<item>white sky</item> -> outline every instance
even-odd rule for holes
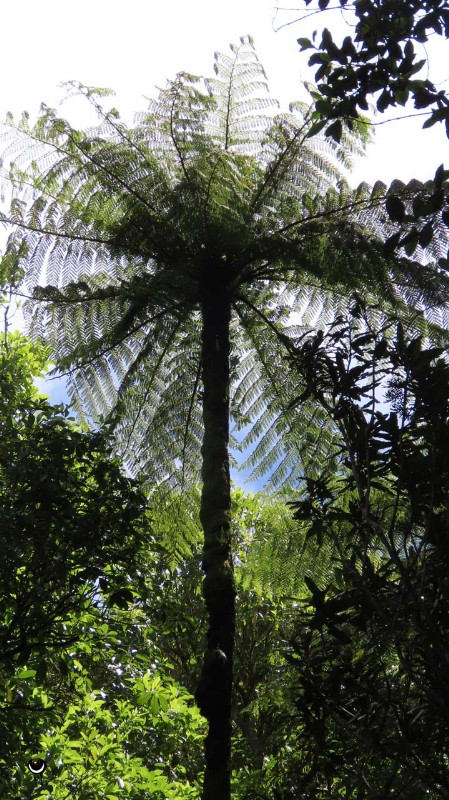
[[[313,80],[313,74],[307,66],[308,54],[300,52],[295,39],[327,24],[332,30],[342,22],[340,12],[317,16],[283,28],[276,33],[275,28],[305,12],[275,12],[275,0],[157,0],[79,0],[69,3],[59,0],[4,0],[2,7],[2,67],[0,77],[0,118],[9,110],[16,114],[25,109],[35,114],[41,101],[55,106],[63,96],[58,84],[72,78],[90,85],[111,87],[117,91],[116,106],[130,118],[131,111],[145,109],[144,96],[154,96],[157,87],[182,70],[197,74],[211,74],[214,50],[226,51],[230,42],[237,42],[241,35],[250,34],[254,37],[257,51],[268,75],[272,93],[286,106],[289,101],[303,96],[302,80]],[[385,117],[380,115],[376,146],[370,147],[369,156],[357,166],[354,181],[383,179],[387,183],[395,177],[403,179],[431,177],[439,164],[444,161],[449,165],[449,143],[441,125],[427,131],[421,131],[422,119],[383,124]],[[428,48],[432,62],[431,79],[449,86],[449,42],[436,41]],[[303,7],[303,0],[285,5]],[[62,112],[73,117],[68,105]]]

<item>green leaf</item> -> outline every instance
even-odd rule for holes
[[[297,41],[300,46],[302,52],[303,51],[312,48],[313,46],[312,42],[307,38],[298,38]]]
[[[320,119],[312,124],[307,133],[307,138],[310,138],[318,134],[325,127],[327,123],[327,119]]]
[[[24,669],[15,675],[15,680],[22,680],[27,679],[33,677],[35,677],[36,673],[36,670],[32,669]]]
[[[385,111],[388,106],[393,102],[393,98],[389,90],[384,89],[381,94],[376,103],[377,109],[381,112]]]
[[[415,229],[414,229],[402,239],[400,243],[405,250],[408,256],[412,256],[416,249],[419,243],[419,232]]]
[[[424,248],[428,246],[431,242],[433,238],[433,225],[430,220],[419,233],[419,237],[418,238],[420,246]]]
[[[335,140],[333,141],[339,142],[341,141],[343,130],[343,125],[341,120],[337,120],[328,126],[325,132],[326,136]]]
[[[396,195],[392,194],[387,197],[385,205],[387,212],[389,216],[392,221],[401,222],[404,220],[405,215],[406,211],[404,202]]]

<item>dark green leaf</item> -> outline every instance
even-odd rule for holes
[[[387,212],[391,220],[397,222],[402,222],[405,216],[406,211],[404,202],[396,195],[389,195],[387,198],[385,203]]]

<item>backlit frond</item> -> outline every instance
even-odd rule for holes
[[[34,126],[25,115],[16,126],[10,118],[0,133],[0,142],[12,193],[11,211],[1,219],[11,224],[6,256],[21,254],[28,286],[35,294],[25,311],[32,333],[45,338],[61,371],[67,374],[76,405],[93,422],[106,419],[112,422],[130,470],[143,472],[153,481],[197,480],[202,436],[201,312],[205,286],[225,276],[231,299],[232,414],[238,428],[247,431],[241,444],[258,478],[269,472],[275,485],[298,480],[302,444],[287,410],[294,390],[284,357],[307,329],[330,321],[352,291],[371,292],[406,312],[408,305],[424,318],[430,305],[426,329],[438,334],[447,322],[447,284],[433,263],[445,250],[445,230],[434,252],[417,252],[416,259],[386,255],[381,240],[399,228],[386,218],[384,204],[389,191],[401,192],[406,206],[423,187],[348,186],[342,172],[363,146],[363,138],[345,130],[340,144],[323,136],[310,136],[311,113],[306,103],[293,103],[289,114],[279,114],[251,40],[244,37],[228,54],[215,54],[215,76],[203,79],[182,72],[162,89],[130,128],[123,123],[115,110],[103,111],[101,92],[72,83],[68,91],[83,94],[99,116],[99,127],[78,132],[46,106]],[[312,408],[305,411],[302,433],[324,451],[326,434]]]

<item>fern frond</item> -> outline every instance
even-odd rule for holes
[[[299,480],[299,463],[307,454],[288,408],[295,391],[284,357],[309,327],[329,323],[353,290],[380,295],[412,322],[415,313],[431,335],[443,338],[447,317],[448,283],[434,264],[446,247],[447,232],[441,229],[441,242],[411,258],[385,255],[382,240],[400,227],[386,219],[385,200],[393,191],[409,209],[417,193],[427,197],[430,186],[349,186],[342,171],[364,146],[363,138],[344,130],[340,145],[321,135],[310,137],[311,114],[307,104],[293,103],[289,114],[279,114],[251,39],[245,38],[227,54],[216,54],[214,77],[203,79],[182,72],[165,86],[131,128],[126,126],[114,109],[103,111],[103,91],[71,83],[69,92],[83,94],[99,116],[99,127],[79,132],[46,106],[33,126],[25,115],[16,125],[10,119],[0,135],[12,197],[10,212],[1,219],[11,226],[6,255],[23,254],[27,285],[35,292],[25,311],[32,334],[45,337],[61,370],[68,373],[73,398],[90,420],[113,419],[130,470],[146,472],[149,480],[197,479],[202,433],[201,402],[201,313],[206,275],[225,275],[232,305],[232,415],[241,427],[251,424],[241,444],[258,476],[271,471],[273,484]],[[321,421],[310,407],[302,419],[302,436],[322,455],[329,444]]]

